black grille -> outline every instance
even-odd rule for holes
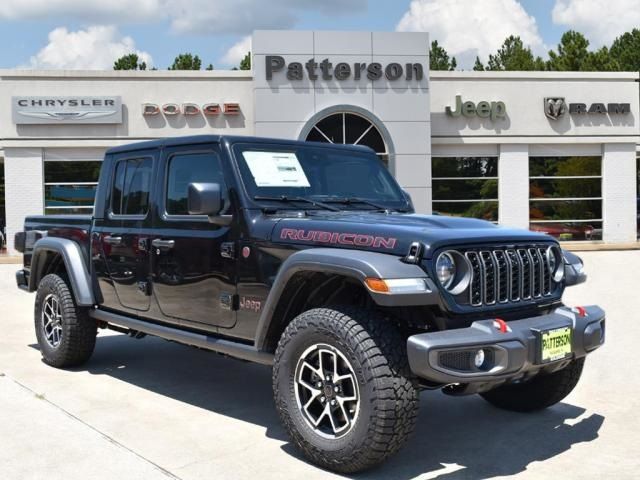
[[[485,248],[470,249],[462,251],[469,262],[472,272],[468,296],[469,304],[476,307],[518,302],[539,299],[551,296],[553,290],[552,277],[547,258],[547,253],[548,246],[524,246],[511,248]]]
[[[468,371],[472,369],[473,352],[468,350],[464,351],[455,351],[441,352],[439,356],[439,362],[443,367],[455,370],[464,371]]]

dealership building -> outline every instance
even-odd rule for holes
[[[295,31],[255,31],[252,41],[252,71],[58,71],[0,70],[0,192],[4,184],[4,205],[0,203],[0,224],[5,221],[9,253],[26,214],[90,214],[102,156],[108,147],[149,139],[200,134],[250,135],[340,143],[356,143],[370,146],[411,196],[417,212],[472,216],[507,225],[547,232],[563,241],[610,245],[636,245],[638,236],[638,196],[640,128],[639,73],[537,72],[429,72],[429,39],[427,33]]]

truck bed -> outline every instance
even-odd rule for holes
[[[31,254],[36,241],[45,236],[52,237],[67,238],[75,241],[84,248],[89,246],[89,236],[93,219],[92,215],[38,215],[25,217],[25,240],[24,263],[25,267],[29,266],[31,262]]]

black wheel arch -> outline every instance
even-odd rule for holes
[[[29,282],[29,291],[36,291],[42,278],[51,273],[63,274],[68,278],[77,306],[92,306],[96,304],[96,299],[91,275],[80,246],[72,240],[52,237],[45,237],[35,243],[32,255]]]
[[[438,303],[437,288],[423,294],[399,295],[388,295],[376,294],[365,288],[363,283],[366,278],[424,278],[429,281],[426,273],[418,265],[405,263],[397,256],[375,252],[325,248],[301,250],[290,256],[282,265],[274,281],[258,322],[255,345],[258,350],[273,352],[281,334],[292,319],[304,310],[329,304],[347,304],[365,306],[396,307],[430,305]]]

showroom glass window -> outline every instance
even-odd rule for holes
[[[529,157],[530,191],[530,229],[546,233],[562,241],[595,240],[602,240],[602,162],[600,156],[576,156],[572,157]]]
[[[494,222],[498,222],[498,157],[432,157],[432,209],[435,214],[478,218]]]
[[[54,159],[48,160],[45,155],[44,168],[45,194],[45,214],[92,214],[99,174],[102,161],[64,160]]]

